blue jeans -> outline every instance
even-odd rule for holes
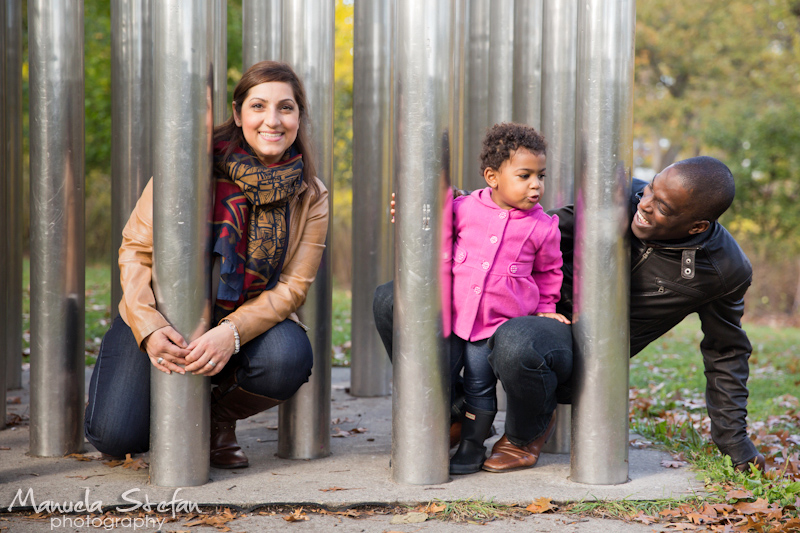
[[[572,337],[571,326],[547,317],[526,316],[511,319],[500,326],[490,340],[491,351],[489,362],[502,384],[507,395],[506,436],[515,445],[524,446],[543,435],[558,403],[571,403],[571,378],[573,362]]]
[[[453,335],[450,342],[455,345],[451,350],[451,357],[455,354],[461,354],[461,362],[454,365],[459,368],[463,365],[464,372],[463,379],[466,404],[475,408],[487,411],[497,411],[496,388],[497,379],[488,358],[491,350],[487,339],[471,342]]]
[[[141,453],[149,450],[150,412],[150,373],[151,363],[146,353],[141,351],[130,328],[121,318],[117,317],[103,339],[89,386],[89,398],[85,418],[85,434],[90,443],[103,453],[121,457],[128,453]],[[304,330],[291,320],[285,320],[242,346],[240,352],[232,357],[221,373],[212,378],[212,383],[218,383],[235,372],[239,386],[249,392],[279,400],[289,399],[310,376],[313,359],[312,347]]]
[[[527,316],[511,319],[499,327],[489,341],[488,346],[491,352],[487,360],[507,393],[507,407],[505,432],[508,439],[517,446],[525,446],[543,434],[558,403],[571,403],[570,385],[573,359],[571,326],[546,317]],[[390,357],[393,327],[393,281],[376,288],[373,306],[376,327]],[[451,378],[455,381],[459,369],[455,350],[451,350]]]

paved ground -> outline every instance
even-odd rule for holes
[[[237,433],[250,458],[251,467],[243,470],[211,470],[211,480],[203,486],[178,489],[156,487],[148,483],[148,471],[106,466],[101,460],[81,461],[71,458],[35,458],[27,455],[29,431],[27,424],[0,431],[0,531],[98,531],[86,525],[85,515],[63,515],[57,513],[44,520],[31,520],[18,513],[47,502],[76,504],[82,501],[105,510],[141,506],[120,516],[126,520],[113,531],[195,531],[179,521],[164,524],[133,522],[148,500],[151,504],[174,501],[178,511],[190,510],[193,506],[229,506],[248,515],[226,524],[234,531],[331,531],[362,532],[461,531],[480,528],[484,531],[638,532],[659,530],[655,527],[609,520],[586,519],[560,514],[528,516],[523,519],[498,521],[483,525],[449,524],[432,520],[422,523],[390,523],[394,514],[383,514],[395,506],[475,498],[506,504],[527,504],[543,496],[561,504],[583,500],[646,500],[702,493],[702,485],[688,469],[663,468],[660,462],[670,456],[654,449],[629,449],[630,481],[622,485],[604,486],[578,484],[569,480],[569,454],[543,454],[536,468],[507,474],[480,473],[454,477],[447,483],[429,486],[401,485],[392,481],[389,461],[391,449],[391,398],[356,398],[348,395],[349,369],[334,368],[332,418],[340,420],[332,426],[346,431],[360,426],[368,431],[331,439],[331,457],[310,461],[277,458],[277,409],[241,422]],[[283,518],[289,511],[269,515],[274,505],[309,506],[336,511],[366,504],[378,506],[373,514],[357,519],[334,515],[307,514],[307,519],[290,523]],[[12,402],[7,405],[9,413],[28,414],[27,371],[24,390],[8,391]],[[494,425],[502,432],[503,415],[501,411]],[[87,456],[99,456],[87,443]],[[19,500],[30,494],[26,504]],[[108,525],[95,521],[94,526]]]

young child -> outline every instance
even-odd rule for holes
[[[453,341],[463,360],[466,405],[462,424],[460,445],[450,462],[450,474],[466,474],[480,471],[485,458],[484,440],[488,437],[496,411],[495,375],[488,361],[491,350],[487,342],[498,327],[511,318],[530,315],[549,317],[569,324],[569,319],[554,311],[562,283],[559,218],[546,215],[539,203],[544,190],[546,144],[544,137],[532,127],[513,123],[502,123],[491,127],[482,144],[481,165],[488,187],[454,199],[453,300]]]

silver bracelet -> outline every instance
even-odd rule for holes
[[[220,323],[223,324],[223,323],[228,325],[232,331],[234,335],[235,341],[235,347],[233,353],[234,355],[239,353],[240,349],[240,339],[237,327],[234,323],[227,319],[223,319]]]

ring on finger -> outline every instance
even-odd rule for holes
[[[161,365],[163,363],[164,359],[163,357],[159,357],[157,360],[157,364]]]
[[[216,366],[216,365],[217,364],[212,361],[208,361],[207,364],[211,366],[212,366],[212,368]]]

